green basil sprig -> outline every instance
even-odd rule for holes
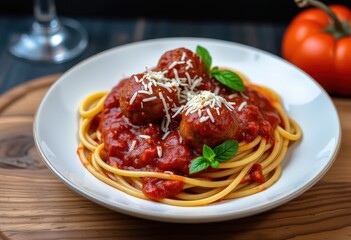
[[[233,158],[238,150],[239,146],[239,145],[238,141],[234,140],[227,140],[213,149],[212,148],[206,145],[203,146],[203,153],[202,151],[203,156],[193,159],[190,165],[189,172],[191,174],[201,171],[209,167],[210,166],[213,168],[218,168],[219,164],[219,163],[228,161],[229,160]]]
[[[212,62],[212,58],[207,49],[199,45],[198,45],[196,49],[196,51],[197,55],[201,57],[202,60],[205,64],[207,70],[213,77],[224,85],[234,90],[239,91],[239,92],[244,91],[245,88],[242,80],[238,74],[229,70],[219,70],[217,66],[211,68]]]

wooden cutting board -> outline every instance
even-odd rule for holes
[[[267,212],[246,218],[217,223],[199,224],[181,224],[163,223],[135,218],[115,212],[98,205],[75,193],[54,176],[41,160],[35,148],[32,133],[32,127],[33,119],[36,109],[47,90],[60,75],[52,75],[30,81],[11,90],[0,96],[0,238],[7,239],[146,239],[196,239],[197,237],[223,239],[350,239],[351,231],[351,99],[333,99],[340,115],[343,135],[340,153],[333,166],[323,178],[311,189],[297,198],[279,207]]]

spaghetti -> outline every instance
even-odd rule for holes
[[[298,141],[303,134],[297,123],[287,116],[277,94],[270,89],[252,84],[242,76],[245,81],[245,91],[239,92],[229,89],[213,79],[198,56],[188,49],[180,48],[165,53],[160,59],[156,68],[152,70],[148,69],[144,72],[123,80],[109,92],[97,92],[84,99],[79,108],[80,118],[79,137],[80,143],[77,151],[82,163],[90,173],[102,181],[117,189],[135,197],[154,200],[167,204],[179,206],[197,206],[209,204],[220,200],[238,198],[254,194],[268,188],[278,180],[282,171],[280,165],[287,151],[290,141]],[[203,145],[215,146],[228,139],[236,139],[240,142],[238,151],[232,159],[226,162],[219,163],[218,168],[210,168],[194,174],[189,174],[189,166],[194,158],[201,156],[201,149]]]

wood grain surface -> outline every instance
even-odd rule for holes
[[[351,99],[333,99],[340,115],[343,134],[340,152],[332,167],[318,183],[305,193],[293,200],[272,210],[253,216],[230,221],[204,224],[179,224],[165,223],[140,219],[118,213],[98,205],[77,194],[66,186],[52,174],[39,157],[34,145],[32,134],[32,122],[35,111],[43,96],[50,85],[57,79],[59,75],[53,75],[34,80],[19,86],[0,96],[0,238],[7,239],[118,239],[268,239],[351,239],[351,103]]]

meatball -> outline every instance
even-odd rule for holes
[[[213,147],[218,145],[229,139],[237,139],[240,131],[240,127],[239,122],[232,106],[223,98],[208,91],[203,91],[188,102],[182,114],[182,119],[180,122],[180,134],[186,143],[191,146],[194,147],[197,152],[201,153],[204,144]]]
[[[197,54],[188,49],[184,48],[180,48],[171,50],[164,53],[161,57],[156,68],[161,71],[167,71],[166,76],[169,78],[175,78],[175,69],[179,78],[187,78],[188,76],[192,79],[199,78],[199,77],[206,78],[209,76],[208,75],[205,64]]]
[[[133,124],[141,125],[149,123],[153,123],[160,122],[164,116],[169,115],[170,109],[178,104],[177,90],[177,85],[175,85],[171,82],[166,83],[168,79],[164,77],[161,72],[157,72],[147,71],[147,72],[131,76],[124,85],[121,90],[120,99],[120,106],[123,113]]]
[[[120,103],[119,102],[121,90],[128,79],[122,79],[119,84],[114,87],[113,88],[110,92],[106,98],[105,102],[104,103],[104,109],[110,109],[115,107],[119,107]]]

